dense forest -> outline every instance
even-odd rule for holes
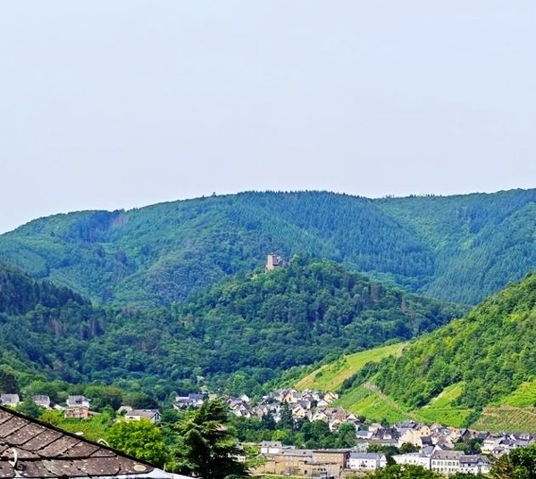
[[[536,273],[532,273],[520,282],[489,298],[463,318],[455,320],[443,327],[416,340],[404,349],[400,357],[389,357],[377,365],[370,364],[354,379],[352,387],[371,379],[382,391],[409,408],[418,408],[427,404],[448,386],[458,384],[462,386],[455,404],[479,410],[487,405],[508,403],[507,397],[516,398],[516,406],[534,406],[533,382],[536,376],[536,353],[534,349],[534,339],[536,335]]]
[[[204,293],[199,293],[187,302],[164,308],[141,310],[128,307],[94,306],[76,293],[44,281],[37,281],[9,267],[0,268],[0,317],[2,368],[9,373],[16,372],[24,383],[25,372],[33,380],[35,372],[50,380],[57,379],[73,383],[88,382],[113,383],[123,388],[148,390],[162,400],[172,393],[189,392],[205,385],[222,392],[261,392],[260,386],[292,366],[310,364],[326,357],[359,350],[394,340],[405,340],[445,324],[464,313],[466,308],[421,297],[374,282],[331,261],[296,256],[285,266],[270,272],[259,271],[240,278],[220,282]]]
[[[38,219],[0,237],[0,258],[20,268],[36,279],[48,279],[103,304],[150,306],[165,306],[184,301],[224,279],[262,267],[267,253],[274,251],[288,259],[295,254],[306,254],[333,259],[372,277],[444,300],[472,305],[536,268],[536,237],[534,230],[536,215],[536,190],[514,190],[505,192],[444,197],[431,196],[400,198],[369,199],[325,192],[265,193],[254,192],[165,203],[129,211],[87,211]]]

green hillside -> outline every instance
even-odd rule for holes
[[[359,378],[371,371],[371,365],[377,365],[383,358],[400,356],[407,343],[397,343],[391,345],[374,348],[342,357],[315,370],[298,380],[294,385],[297,389],[313,389],[325,391],[336,391],[340,393],[340,398],[335,404],[355,414],[365,416],[368,420],[379,421],[386,420],[393,423],[409,419],[432,423],[436,422],[460,427],[466,424],[468,419],[472,417],[474,410],[470,408],[458,406],[456,402],[462,391],[463,383],[458,383],[446,388],[426,406],[416,409],[412,409],[387,396],[371,381],[359,382]]]
[[[20,373],[36,371],[49,378],[73,382],[93,382],[112,383],[131,388],[140,387],[164,398],[173,393],[209,385],[212,390],[253,393],[286,369],[319,361],[329,354],[337,355],[371,347],[392,339],[405,340],[423,332],[432,330],[463,314],[465,308],[417,296],[376,283],[331,261],[296,257],[288,265],[270,272],[259,271],[244,277],[222,282],[187,302],[170,307],[145,310],[94,306],[77,294],[46,282],[39,282],[9,268],[0,269],[0,334],[4,363]]]
[[[536,401],[536,355],[534,351],[534,341],[536,337],[536,274],[530,274],[522,281],[489,298],[461,319],[457,319],[442,328],[418,338],[405,347],[401,355],[392,355],[376,363],[367,364],[344,382],[340,389],[343,393],[340,402],[363,414],[367,407],[365,389],[373,389],[393,406],[423,420],[459,425],[472,423],[474,427],[490,430],[526,430],[532,422],[533,411]]]
[[[536,354],[533,347],[536,336],[536,272],[484,301],[465,316],[420,337],[401,347],[397,345],[374,349],[338,359],[310,373],[297,382],[296,387],[311,387],[339,392],[340,397],[337,404],[353,412],[374,420],[386,419],[391,422],[407,419],[441,423],[456,426],[467,426],[488,431],[533,431],[536,427]]]
[[[446,197],[416,197],[375,200],[323,192],[259,193],[254,192],[165,203],[129,211],[89,211],[54,216],[33,221],[12,232],[0,236],[0,258],[19,267],[35,278],[51,280],[85,295],[98,302],[148,306],[160,306],[182,301],[228,277],[246,273],[262,266],[267,253],[276,251],[288,259],[295,254],[307,254],[343,262],[353,269],[444,300],[473,304],[536,268],[536,237],[534,233],[536,214],[536,190],[516,190],[506,192]]]
[[[475,304],[491,294],[504,288],[508,282],[520,280],[528,273],[536,269],[536,190],[512,190],[490,194],[474,194],[443,197],[433,196],[381,199],[374,203],[382,209],[397,218],[402,224],[415,230],[433,252],[434,262],[434,275],[421,290],[434,297],[453,300],[468,304]]]
[[[391,345],[378,347],[352,354],[343,356],[335,361],[320,367],[302,378],[293,385],[299,390],[308,389],[323,391],[336,391],[342,385],[344,381],[363,368],[364,365],[370,362],[378,362],[382,359],[392,355],[401,353],[406,343],[396,343]]]
[[[429,335],[422,338],[406,348],[400,358],[387,361],[382,365],[376,381],[383,391],[410,406],[420,407],[426,404],[447,386],[463,381],[463,389],[457,401],[461,405],[478,408],[503,399],[514,391],[525,381],[530,381],[536,373],[536,358],[533,345],[536,334],[536,274],[531,274],[523,281],[510,287],[485,301],[466,316]]]
[[[432,330],[463,314],[465,308],[420,297],[374,282],[359,274],[350,272],[333,261],[294,257],[288,265],[268,273],[259,273],[240,279],[224,282],[178,308],[178,318],[206,348],[207,374],[230,373],[240,367],[248,374],[242,378],[246,387],[253,391],[256,379],[259,383],[274,378],[279,373],[294,366],[310,364],[321,360],[329,354],[350,353],[382,344],[391,339],[406,340],[423,332]]]

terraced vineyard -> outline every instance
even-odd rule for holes
[[[435,398],[427,405],[421,409],[415,412],[421,420],[426,422],[447,424],[456,427],[461,427],[465,425],[467,419],[474,411],[468,408],[459,408],[453,402],[461,395],[463,388],[463,382],[459,382],[446,388]]]
[[[471,429],[484,430],[491,432],[532,432],[536,431],[536,407],[528,407],[520,408],[504,405],[497,407],[489,407],[485,408],[480,418],[475,423],[471,425]]]
[[[467,418],[473,411],[469,409],[456,407],[453,403],[461,393],[463,386],[463,382],[448,387],[425,408],[415,411],[409,411],[384,394],[371,383],[368,383],[346,392],[335,404],[355,414],[364,416],[370,420],[379,421],[386,420],[390,423],[411,419],[427,422],[437,422],[458,427],[463,426]],[[343,381],[359,371],[367,362],[377,362],[386,357],[401,353],[407,343],[398,343],[345,356],[310,373],[298,381],[295,386],[298,390],[311,389],[323,391],[335,391],[342,385]]]
[[[501,401],[503,404],[516,407],[536,406],[536,381],[532,381],[528,382],[525,382],[520,385],[517,390],[512,393]]]
[[[384,358],[401,352],[406,343],[397,343],[392,345],[375,348],[350,355],[344,356],[336,361],[323,366],[299,380],[295,385],[297,390],[312,389],[327,392],[336,390],[342,385],[343,381],[357,372],[368,362],[377,362]]]
[[[382,394],[369,384],[360,386],[352,390],[340,398],[334,405],[340,406],[357,415],[364,415],[368,420],[377,421],[387,420],[391,424],[408,419],[417,419],[413,414],[405,410],[394,402]]]

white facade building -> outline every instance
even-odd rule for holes
[[[373,453],[350,453],[347,464],[347,469],[366,471],[372,471],[377,469],[386,467],[387,463],[385,455],[381,454]]]
[[[406,465],[416,465],[421,466],[426,469],[430,469],[431,465],[431,457],[422,453],[417,452],[413,453],[409,453],[396,455],[393,455],[393,459],[397,464]]]

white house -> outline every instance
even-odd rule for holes
[[[18,394],[1,394],[0,397],[0,403],[3,405],[11,407],[16,407],[20,402],[20,398]]]
[[[426,469],[430,469],[431,463],[431,457],[422,453],[416,452],[414,453],[410,453],[394,455],[392,456],[394,461],[398,464],[405,465],[416,465],[424,467]]]
[[[460,471],[460,458],[464,455],[462,451],[453,451],[435,450],[431,457],[430,465],[430,469],[441,474],[446,475],[452,474]]]
[[[459,472],[475,475],[479,473],[486,474],[490,472],[490,467],[489,460],[485,456],[479,455],[465,455],[460,457],[460,468]]]
[[[157,424],[161,418],[161,414],[159,410],[153,409],[133,409],[125,414],[124,418],[127,420],[136,420],[138,421],[142,419],[146,419],[150,420],[153,424]]]
[[[265,454],[267,455],[274,454],[278,454],[281,452],[282,448],[282,443],[278,441],[263,441],[261,444],[261,454]]]
[[[370,471],[385,467],[387,463],[385,455],[376,453],[360,453],[352,452],[349,456],[347,464],[347,469],[366,471]]]
[[[202,406],[204,402],[204,395],[199,393],[191,393],[186,396],[176,396],[174,401],[173,407],[178,410],[187,408],[191,407],[198,408]]]
[[[70,407],[82,407],[89,408],[90,406],[90,399],[89,399],[84,396],[79,395],[75,395],[73,396],[69,396],[66,402],[67,406]]]
[[[51,407],[51,401],[49,396],[47,395],[37,395],[33,396],[33,398],[34,403],[39,406],[47,409]]]

